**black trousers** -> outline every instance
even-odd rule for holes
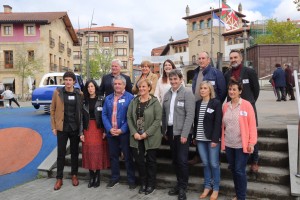
[[[78,163],[79,147],[79,143],[80,139],[78,135],[78,131],[71,132],[57,131],[57,174],[56,178],[58,179],[62,179],[63,177],[63,172],[65,164],[66,148],[67,142],[69,138],[70,140],[70,144],[71,162],[71,175],[77,175],[78,171]]]
[[[177,188],[180,189],[186,190],[188,185],[189,174],[188,157],[190,141],[190,137],[187,138],[187,142],[184,144],[181,143],[181,136],[179,135],[173,136],[173,126],[168,126],[167,130],[167,134],[170,145],[170,147],[172,154],[172,160],[176,175],[177,179]]]
[[[157,166],[156,157],[157,149],[151,149],[145,150],[144,140],[140,140],[142,141],[138,141],[138,148],[132,148],[132,151],[135,162],[138,169],[141,185],[145,185],[148,187],[155,187],[156,183]]]
[[[10,100],[9,98],[9,106],[10,104],[10,107],[12,102],[16,103],[16,104],[19,108],[20,106],[16,99],[15,98],[11,98]]]

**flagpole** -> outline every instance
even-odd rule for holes
[[[219,53],[221,53],[221,22],[219,19]],[[221,11],[222,13],[221,7],[221,3],[220,5],[221,0],[219,0],[219,17],[221,20]]]

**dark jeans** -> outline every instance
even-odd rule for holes
[[[156,183],[156,174],[157,170],[156,155],[157,149],[151,149],[145,150],[144,140],[140,140],[142,141],[138,141],[138,148],[132,148],[132,151],[135,162],[139,172],[139,174],[141,185],[145,185],[148,187],[155,187]]]
[[[246,169],[247,161],[249,157],[249,154],[245,153],[244,153],[242,148],[237,149],[226,147],[225,146],[226,155],[228,163],[229,163],[233,178],[236,195],[238,200],[244,200],[246,199],[247,185],[247,180]]]
[[[19,108],[20,106],[16,99],[15,98],[11,98],[10,100],[9,98],[9,105],[10,107],[12,102],[14,102]]]
[[[107,137],[107,139],[109,147],[109,152],[111,168],[111,180],[114,181],[119,181],[120,177],[119,157],[120,153],[120,148],[124,155],[125,163],[125,164],[127,172],[127,179],[129,184],[134,184],[135,182],[135,174],[133,161],[129,145],[129,136],[130,135],[126,134],[124,135],[109,137]]]
[[[286,98],[286,96],[285,87],[276,87],[277,100],[285,100]],[[281,96],[280,94],[281,92]]]
[[[288,84],[287,83],[286,90],[287,94],[291,95],[290,96],[290,100],[291,99],[295,100],[294,90],[292,85]]]
[[[70,139],[70,143],[71,161],[71,175],[77,175],[78,171],[78,163],[79,147],[79,143],[80,139],[78,135],[78,131],[71,132],[57,131],[57,174],[56,178],[58,179],[62,179],[63,177],[63,172],[65,164],[66,148],[67,143],[68,139]]]
[[[256,163],[257,164],[259,159],[258,150],[259,152],[258,144],[255,144],[254,146],[254,150],[252,154],[250,154],[249,159],[249,163],[251,164]]]
[[[188,156],[190,141],[190,137],[187,138],[187,142],[184,144],[181,143],[181,136],[179,135],[173,136],[173,126],[168,126],[167,130],[167,134],[170,145],[170,147],[172,154],[172,160],[174,167],[177,179],[177,188],[180,189],[186,190],[187,188],[189,176]]]

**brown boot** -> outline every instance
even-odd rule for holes
[[[189,159],[188,164],[193,165],[194,165],[200,162],[200,159],[198,155],[195,155],[192,160],[190,160]]]
[[[79,183],[78,179],[76,175],[73,175],[72,178],[72,182],[73,186],[78,186],[79,184]]]
[[[250,169],[252,172],[257,173],[259,169],[259,167],[257,163],[252,163]]]
[[[57,180],[54,186],[54,190],[59,190],[63,184],[63,183],[62,179],[57,179]]]

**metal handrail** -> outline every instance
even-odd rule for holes
[[[296,70],[294,70],[293,74],[295,83],[296,95],[297,104],[298,108],[299,121],[298,122],[298,150],[297,167],[297,174],[295,176],[299,178],[300,178],[300,102],[299,85],[298,74]]]

